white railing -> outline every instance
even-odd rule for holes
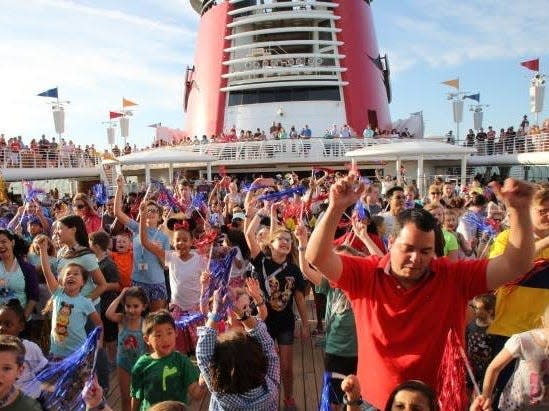
[[[0,151],[0,167],[5,168],[88,168],[97,166],[100,162],[99,155],[91,156],[83,151],[78,151],[68,152],[62,148],[54,150],[48,150],[32,149],[26,148],[19,151],[13,151],[9,148],[2,148]]]
[[[516,154],[540,152],[549,152],[549,133],[542,133],[540,134],[527,135],[499,138],[497,136],[495,140],[475,141],[460,140],[454,143],[466,147],[477,148],[477,153],[472,155],[484,156]]]
[[[174,149],[193,152],[211,156],[226,163],[240,163],[244,161],[252,163],[262,163],[272,161],[280,162],[285,161],[290,162],[344,160],[349,161],[345,154],[350,151],[378,144],[387,144],[394,140],[388,139],[337,138],[333,139],[323,138],[312,138],[310,139],[290,139],[234,142],[214,143],[189,145],[173,146]]]

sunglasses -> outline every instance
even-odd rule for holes
[[[73,205],[73,207],[78,209],[82,209],[86,208],[86,205],[82,204],[77,204]]]

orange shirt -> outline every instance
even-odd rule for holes
[[[133,268],[133,249],[125,253],[111,252],[111,257],[118,269],[120,277],[120,283],[122,288],[131,286],[131,276]]]

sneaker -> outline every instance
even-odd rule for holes
[[[296,400],[292,397],[293,398],[288,398],[284,400],[284,411],[297,411],[297,407],[295,401]]]

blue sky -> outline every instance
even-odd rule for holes
[[[23,135],[26,142],[45,133],[49,136],[55,135],[51,111],[44,98],[35,97],[37,93],[59,85],[60,99],[72,101],[66,110],[66,138],[81,144],[95,144],[100,147],[107,147],[105,124],[109,110],[120,110],[122,96],[139,103],[130,124],[130,143],[142,146],[149,145],[155,132],[148,124],[160,122],[174,128],[183,128],[182,85],[186,65],[192,65],[198,17],[186,0],[138,0],[133,2],[116,0],[26,0],[22,1],[0,0],[0,57],[0,80],[4,98],[1,104],[0,132],[9,135]],[[481,93],[481,103],[490,105],[485,112],[485,126],[492,125],[498,128],[518,125],[523,115],[529,112],[528,86],[531,73],[519,65],[520,61],[541,57],[541,71],[549,68],[549,11],[544,0],[515,1],[509,0],[376,0],[372,2],[380,51],[389,55],[392,75],[393,102],[390,107],[393,120],[408,117],[409,113],[423,110],[427,135],[439,135],[454,127],[450,107],[445,94],[453,89],[439,83],[460,76],[462,90]],[[465,110],[462,131],[472,126],[472,114]],[[539,118],[549,117],[547,108]]]

